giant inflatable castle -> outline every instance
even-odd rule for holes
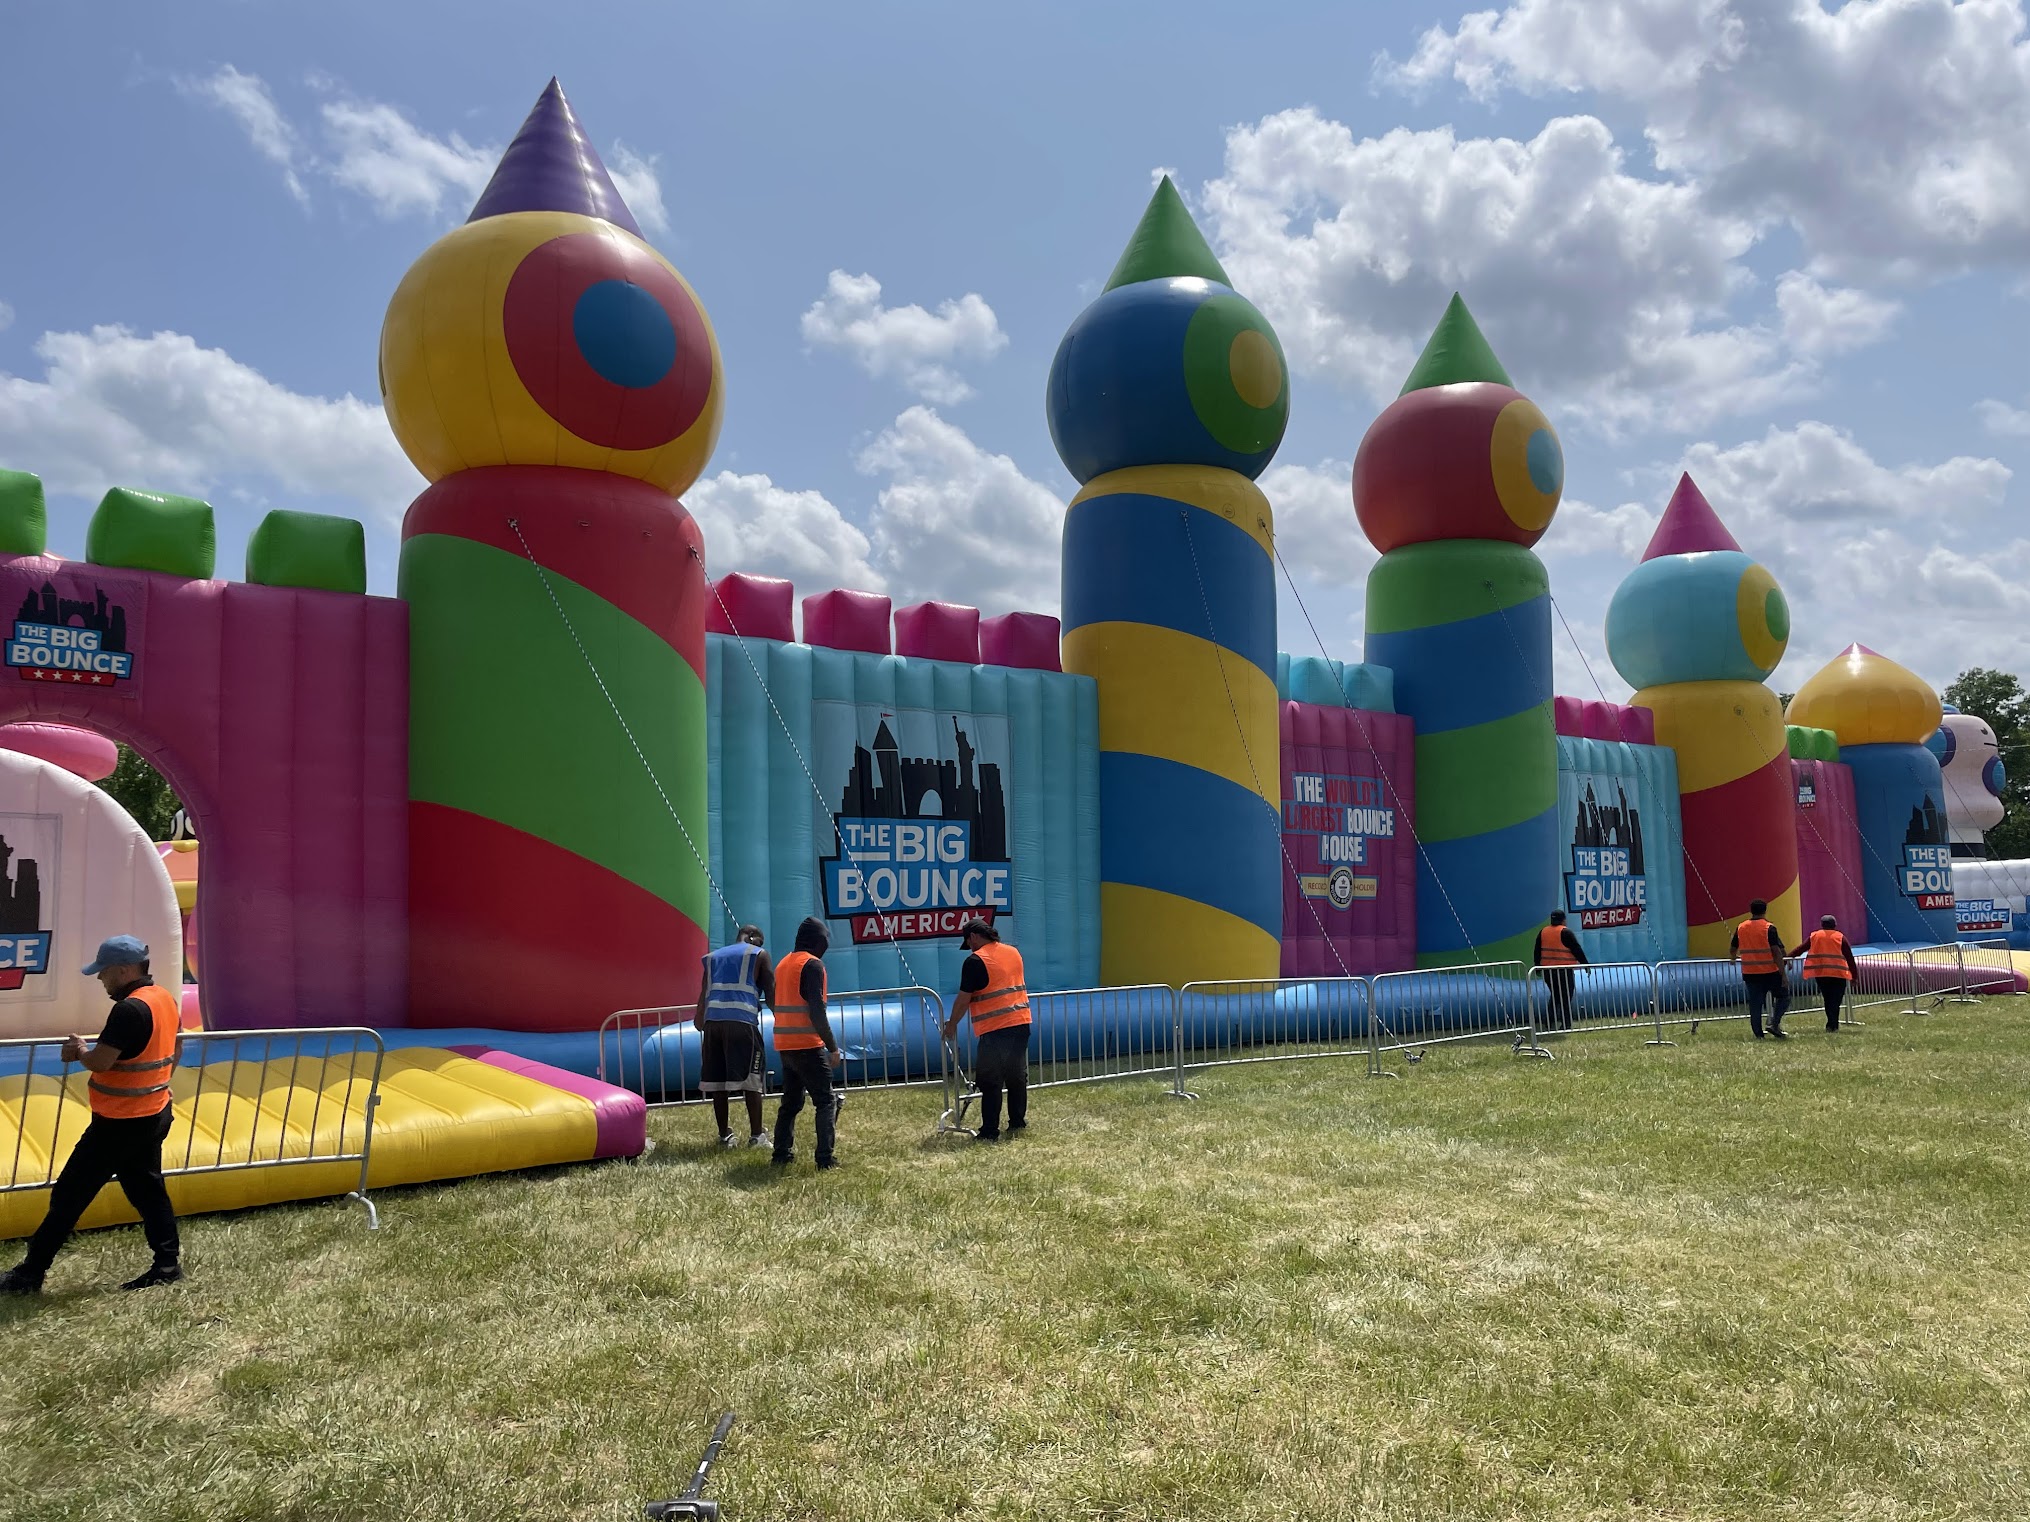
[[[1606,613],[1608,654],[1635,694],[1625,705],[1553,690],[1553,589],[1535,547],[1554,527],[1565,472],[1559,439],[1455,296],[1396,398],[1358,444],[1349,509],[1380,554],[1368,581],[1364,652],[1279,650],[1274,506],[1257,484],[1283,437],[1291,388],[1278,337],[1221,266],[1166,179],[1095,301],[1070,321],[1047,380],[1047,423],[1077,490],[1064,519],[1059,616],[792,586],[719,564],[680,500],[710,460],[724,403],[721,356],[702,300],[642,234],[553,80],[466,221],[425,250],[391,297],[379,349],[388,423],[427,482],[404,521],[397,596],[368,596],[359,524],[277,510],[252,535],[240,579],[220,579],[206,504],[132,489],[106,493],[79,563],[47,554],[41,487],[27,474],[0,478],[0,597],[13,611],[0,720],[75,726],[130,742],[169,777],[202,839],[203,1017],[212,1030],[365,1025],[439,1043],[476,1042],[590,1072],[606,1016],[687,1002],[702,952],[751,921],[780,949],[807,915],[828,922],[834,990],[955,987],[962,922],[988,918],[1023,949],[1034,990],[1360,975],[1526,962],[1548,913],[1566,909],[1596,962],[1725,957],[1731,928],[1760,897],[1788,939],[1832,912],[1859,942],[1928,945],[1955,937],[1953,841],[1982,820],[1945,783],[1972,742],[1914,674],[1858,643],[1805,683],[1786,717],[1768,683],[1792,632],[1783,592],[1687,477]],[[47,807],[10,776],[0,890],[17,976],[0,990],[0,1035],[70,1028],[49,999],[132,904],[57,914],[49,859],[141,852],[53,784]],[[148,907],[165,945],[178,936],[176,893],[158,883]]]

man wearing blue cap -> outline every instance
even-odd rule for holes
[[[97,977],[115,1002],[95,1045],[75,1034],[62,1043],[63,1061],[80,1063],[87,1071],[92,1118],[51,1189],[48,1210],[21,1264],[0,1277],[0,1293],[32,1294],[40,1292],[48,1268],[76,1224],[106,1183],[116,1179],[141,1219],[153,1257],[152,1267],[121,1287],[132,1290],[173,1283],[181,1278],[178,1225],[162,1174],[161,1148],[172,1123],[170,1080],[174,1069],[181,1021],[177,1000],[150,980],[148,947],[130,934],[104,940],[85,975]]]

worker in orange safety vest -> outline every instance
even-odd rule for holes
[[[1759,899],[1751,901],[1749,917],[1739,924],[1730,942],[1730,954],[1737,960],[1746,989],[1751,1032],[1756,1040],[1764,1037],[1762,1015],[1766,1003],[1771,1006],[1772,1016],[1767,1034],[1776,1039],[1788,1039],[1780,1026],[1789,1005],[1784,943],[1776,927],[1766,919],[1767,903]]]
[[[976,1139],[987,1143],[1000,1140],[1004,1091],[1006,1096],[1007,1135],[1027,1128],[1028,1052],[1032,1025],[1022,957],[986,920],[974,919],[962,926],[961,943],[968,955],[962,965],[960,989],[943,1029],[946,1041],[954,1038],[961,1021],[970,1019],[976,1041],[975,1082],[980,1094],[981,1126]]]
[[[1586,964],[1587,959],[1577,936],[1566,924],[1567,913],[1562,909],[1551,912],[1546,926],[1538,933],[1534,966],[1541,970],[1549,997],[1549,1024],[1553,1029],[1572,1029],[1576,975],[1572,968]]]
[[[76,1034],[62,1044],[62,1060],[80,1063],[88,1075],[87,1092],[92,1117],[54,1183],[44,1220],[31,1239],[23,1262],[0,1277],[0,1293],[39,1294],[48,1269],[79,1220],[107,1182],[116,1179],[140,1217],[154,1261],[146,1272],[120,1286],[129,1291],[174,1283],[182,1277],[178,1224],[162,1173],[162,1147],[172,1124],[171,1077],[175,1067],[181,1020],[179,1000],[150,980],[148,947],[132,935],[118,935],[105,940],[84,975],[97,977],[115,1003],[95,1044]]]
[[[1837,927],[1836,917],[1829,914],[1821,917],[1821,928],[1812,932],[1803,946],[1792,951],[1791,956],[1804,958],[1803,975],[1814,981],[1820,992],[1827,1021],[1826,1030],[1830,1033],[1838,1033],[1840,1010],[1851,984],[1858,976],[1858,966],[1850,941]]]

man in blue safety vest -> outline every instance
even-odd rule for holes
[[[760,928],[743,924],[734,943],[706,955],[693,1021],[702,1034],[701,1091],[711,1098],[721,1148],[739,1145],[730,1125],[730,1097],[737,1092],[743,1096],[749,1120],[749,1148],[769,1146],[772,1142],[764,1127],[762,1090],[764,1066],[760,1032],[761,1004],[772,999],[775,980]]]

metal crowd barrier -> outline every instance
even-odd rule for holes
[[[1167,1077],[1174,1093],[1182,1091],[1175,994],[1162,984],[1030,994],[1030,1090],[1105,1081],[1125,1077]],[[970,1131],[964,1120],[978,1091],[971,1072],[977,1044],[969,1028],[957,1039],[942,1046],[943,1109],[936,1130],[941,1134]]]
[[[833,1075],[835,1086],[850,1090],[931,1085],[945,1081],[941,1034],[945,1008],[939,994],[923,986],[827,994],[826,1011],[844,1061]],[[699,1104],[710,1098],[700,1091],[702,1034],[692,1023],[695,1005],[617,1011],[601,1022],[597,1077],[640,1095],[652,1107]],[[781,1067],[772,1045],[773,1016],[764,1010],[761,1021],[765,1093],[779,1089]]]
[[[1655,967],[1645,962],[1611,962],[1562,967],[1531,967],[1528,1004],[1535,1039],[1547,1035],[1583,1035],[1602,1031],[1641,1032],[1650,1046],[1674,1045],[1664,1038],[1659,1013]]]
[[[2009,944],[2005,939],[1960,942],[1962,979],[1961,993],[1974,997],[2014,996],[2022,991]]]
[[[163,1148],[165,1178],[314,1164],[359,1164],[357,1186],[343,1197],[364,1206],[370,1230],[378,1226],[378,1211],[367,1191],[373,1123],[386,1047],[378,1032],[364,1028],[318,1028],[297,1030],[184,1032],[172,1081],[173,1122]],[[0,1040],[0,1158],[6,1158],[0,1193],[49,1188],[89,1119],[87,1070],[62,1061],[60,1037]]]
[[[1185,984],[1176,999],[1178,1066],[1175,1093],[1185,1094],[1184,1076],[1187,1069],[1251,1063],[1366,1055],[1373,991],[1365,978],[1346,976],[1280,979],[1205,981]]]
[[[1382,1065],[1385,1052],[1401,1051],[1412,1064],[1421,1061],[1425,1047],[1509,1035],[1518,1054],[1542,1057],[1550,1055],[1535,1042],[1531,1029],[1529,972],[1519,960],[1469,966],[1378,974],[1369,980],[1368,1051],[1370,1076],[1395,1076]]]

